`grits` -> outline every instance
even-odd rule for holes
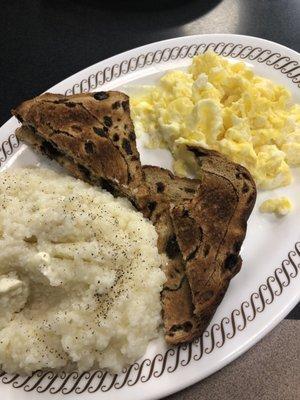
[[[134,209],[126,200],[113,198],[108,192],[90,186],[78,180],[45,169],[25,168],[0,173],[0,365],[7,372],[27,373],[44,368],[75,368],[81,371],[94,367],[107,369],[116,372],[137,359],[145,352],[149,341],[157,335],[161,319],[160,292],[166,277],[161,269],[164,259],[159,254],[156,246],[157,236],[153,225]]]

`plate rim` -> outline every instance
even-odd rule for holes
[[[136,47],[114,55],[110,57],[103,60],[97,62],[91,65],[80,70],[61,81],[47,90],[49,91],[55,88],[70,79],[70,80],[80,76],[82,74],[102,63],[105,62],[109,63],[114,59],[125,55],[133,51],[141,51],[146,49],[150,46],[167,44],[170,43],[174,43],[178,41],[185,40],[189,41],[194,38],[203,38],[207,37],[216,38],[221,37],[225,39],[227,38],[246,39],[244,40],[252,39],[256,41],[274,46],[278,46],[282,49],[292,53],[294,57],[300,57],[300,53],[284,45],[267,39],[261,38],[255,36],[225,33],[214,33],[212,34],[197,34],[177,37],[149,43]],[[78,81],[77,85],[80,83]]]
[[[136,51],[145,49],[152,45],[165,44],[175,42],[179,40],[189,40],[194,38],[209,37],[237,38],[246,39],[246,40],[251,39],[264,43],[268,43],[271,45],[279,46],[283,49],[293,53],[295,57],[299,57],[300,53],[284,45],[265,38],[260,38],[255,36],[238,34],[224,33],[214,33],[210,34],[194,34],[192,35],[180,36],[162,40],[160,41],[150,42],[137,47],[132,48],[116,54],[92,64],[80,70],[64,79],[57,84],[54,85],[46,91],[51,90],[57,86],[72,78],[72,79],[81,74],[86,72],[90,69],[95,67],[104,61],[109,62],[113,60],[114,58],[122,56],[132,51]]]

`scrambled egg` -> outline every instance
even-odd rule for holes
[[[283,216],[289,213],[292,209],[292,205],[290,201],[287,197],[281,197],[279,198],[269,199],[263,202],[260,207],[260,211],[264,213],[274,213],[279,216]]]
[[[211,52],[193,57],[193,62],[187,72],[179,70],[168,72],[161,78],[158,85],[150,87],[141,94],[131,98],[132,115],[138,132],[141,131],[149,133],[149,147],[167,147],[174,156],[174,172],[181,177],[193,172],[196,176],[198,171],[191,171],[185,145],[192,145],[216,150],[226,155],[232,160],[243,165],[250,171],[260,189],[272,189],[290,184],[292,180],[290,166],[300,165],[300,105],[291,105],[291,95],[287,89],[265,78],[255,75],[251,69],[243,62],[233,63]]]

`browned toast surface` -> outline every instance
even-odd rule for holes
[[[199,189],[200,185],[200,181],[176,177],[169,171],[165,169],[153,166],[143,166],[146,181],[152,195],[156,196],[157,205],[151,216],[152,221],[156,228],[159,235],[158,245],[159,251],[167,253],[168,258],[168,262],[165,272],[167,277],[167,281],[162,292],[163,317],[165,332],[165,337],[168,343],[175,344],[192,340],[196,335],[197,324],[193,313],[194,309],[192,299],[191,292],[185,269],[186,269],[182,254],[178,245],[171,215],[171,204],[180,204],[193,198]]]
[[[177,204],[172,207],[171,215],[177,239],[181,252],[186,263],[186,274],[190,285],[194,308],[194,314],[198,320],[198,333],[201,334],[209,322],[226,291],[230,281],[240,270],[242,262],[239,252],[245,237],[248,218],[253,208],[256,197],[256,189],[255,184],[249,172],[243,167],[228,160],[216,152],[200,149],[190,148],[197,158],[201,166],[201,186],[197,195],[192,199],[181,204]]]
[[[255,185],[251,176],[246,169],[232,162],[215,152],[191,148],[201,164],[201,180],[181,178],[176,177],[168,171],[155,167],[143,167],[147,183],[152,194],[158,188],[160,189],[161,203],[169,203],[170,221],[162,250],[168,253],[167,246],[173,243],[173,254],[177,256],[170,262],[167,271],[168,280],[162,295],[164,309],[168,308],[168,313],[163,316],[166,329],[166,338],[169,343],[177,343],[183,341],[189,341],[203,332],[223,297],[231,278],[240,270],[242,260],[239,255],[240,248],[246,233],[247,220],[253,207],[256,196]],[[172,287],[167,283],[172,282]]]
[[[117,195],[125,196],[154,223],[158,234],[158,250],[167,254],[168,262],[165,271],[167,278],[162,294],[163,318],[167,343],[175,344],[190,341],[201,334],[208,324],[225,293],[231,278],[240,270],[242,260],[238,254],[246,233],[247,221],[254,204],[256,195],[255,185],[248,171],[216,152],[192,147],[188,148],[199,164],[201,171],[201,180],[175,177],[170,171],[157,167],[141,165],[128,105],[128,96],[118,92],[100,92],[68,96],[46,94],[21,104],[13,112],[23,124],[17,131],[18,138],[31,146],[34,150],[55,160],[74,176],[95,185],[100,185]]]
[[[110,91],[66,96],[56,94],[46,93],[31,100],[24,102],[12,112],[24,125],[33,129],[35,135],[40,135],[44,141],[47,155],[58,152],[64,156],[69,158],[85,172],[87,181],[91,174],[105,180],[119,191],[130,197],[137,205],[143,199],[145,186],[139,155],[137,150],[133,124],[130,117],[128,97],[124,93]]]
[[[94,175],[90,172],[86,171],[84,167],[80,164],[76,163],[72,158],[65,155],[43,139],[40,135],[37,135],[33,129],[28,126],[22,126],[16,130],[16,134],[19,139],[31,147],[35,151],[40,154],[48,157],[49,159],[54,160],[65,169],[73,176],[78,179],[80,179],[92,185],[100,185],[108,190],[114,194],[118,194],[117,189],[109,184],[105,179],[100,180],[98,176]]]

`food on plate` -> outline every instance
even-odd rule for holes
[[[171,261],[166,268],[167,281],[162,295],[166,341],[170,343],[177,343],[189,341],[203,333],[224,295],[231,279],[239,272],[242,262],[239,252],[246,233],[246,223],[254,205],[256,196],[255,185],[251,176],[245,168],[231,162],[216,152],[191,147],[197,161],[201,166],[201,181],[176,177],[167,170],[149,166],[144,167],[147,182],[152,193],[157,192],[158,207],[153,213],[151,218],[158,231],[160,240],[158,247],[166,252]]]
[[[292,178],[290,166],[300,165],[300,104],[291,105],[291,95],[287,89],[265,78],[258,76],[243,62],[233,63],[211,51],[194,57],[192,63],[187,72],[179,70],[165,73],[156,86],[149,87],[139,94],[131,97],[130,101],[133,118],[137,131],[149,133],[148,145],[152,147],[166,147],[171,151],[175,159],[174,166],[175,173],[181,176],[198,173],[190,169],[187,159],[186,145],[216,150],[227,156],[233,161],[245,166],[255,179],[258,188],[271,189],[291,184]]]
[[[112,192],[119,191],[127,195],[134,204],[143,204],[143,177],[140,165],[139,154],[136,149],[134,128],[129,114],[129,99],[125,94],[118,92],[98,92],[93,94],[81,94],[68,97],[57,94],[46,93],[32,100],[23,102],[20,106],[13,110],[13,114],[23,123],[23,128],[17,134],[20,139],[34,147],[38,145],[41,152],[51,158],[55,158],[68,169],[72,165],[75,170],[70,172],[76,175],[77,169],[85,179],[101,186]]]
[[[245,168],[230,161],[225,157],[214,151],[191,147],[188,148],[190,162],[196,164],[201,170],[201,179],[193,179],[174,177],[170,171],[156,167],[142,166],[137,152],[134,131],[126,129],[123,117],[130,119],[130,108],[118,108],[118,115],[112,106],[117,98],[122,98],[123,94],[115,92],[100,92],[69,96],[46,94],[21,104],[14,112],[22,124],[16,135],[35,150],[57,161],[75,176],[96,185],[103,185],[117,195],[122,195],[126,197],[153,222],[158,234],[157,246],[160,252],[167,254],[167,264],[164,269],[167,279],[162,292],[162,311],[166,342],[174,344],[190,341],[201,334],[208,324],[225,293],[230,280],[240,270],[241,262],[239,252],[246,232],[247,220],[255,202],[256,188],[250,174]],[[132,170],[132,161],[138,175],[138,179],[129,175],[125,183],[119,178],[113,177],[110,168],[95,169],[97,158],[89,159],[81,149],[88,140],[97,141],[97,157],[102,160],[108,144],[120,152],[128,167],[128,171]],[[101,140],[91,135],[91,129],[84,129],[86,120],[82,112],[83,104],[86,112],[98,116],[98,124],[103,127],[107,118],[113,119],[114,114],[121,130],[119,134],[123,141],[113,141],[114,125]],[[130,147],[135,150],[134,155],[123,153],[123,144],[130,139]],[[75,135],[74,124],[82,127],[81,132]],[[49,153],[43,144],[44,140],[53,150]],[[67,135],[68,145],[64,145],[64,139]],[[45,99],[49,99],[45,107]],[[114,160],[110,160],[111,168]]]
[[[166,276],[160,268],[166,259],[158,253],[155,227],[125,199],[115,198],[107,192],[70,177],[42,168],[24,168],[0,173],[0,364],[6,372],[29,373],[40,368],[74,368],[85,370],[94,366],[118,371],[144,354],[149,341],[157,336],[161,318],[160,294]]]
[[[197,193],[202,183],[198,180],[193,180],[175,177],[171,172],[165,169],[152,166],[144,166],[143,168],[147,184],[152,194],[156,206],[150,217],[158,233],[158,251],[167,255],[168,261],[165,267],[165,271],[167,279],[162,292],[161,299],[163,307],[163,318],[166,343],[173,344],[183,343],[191,340],[201,334],[200,327],[194,313],[194,305],[189,282],[186,273],[186,263],[179,246],[171,213],[171,208],[173,204],[190,201]],[[186,220],[184,224],[186,230],[186,234],[189,235],[189,227]]]
[[[261,212],[266,213],[274,213],[279,216],[284,216],[288,214],[292,209],[293,207],[291,202],[288,198],[284,196],[284,197],[275,198],[271,199],[268,199],[261,204],[259,208]]]

